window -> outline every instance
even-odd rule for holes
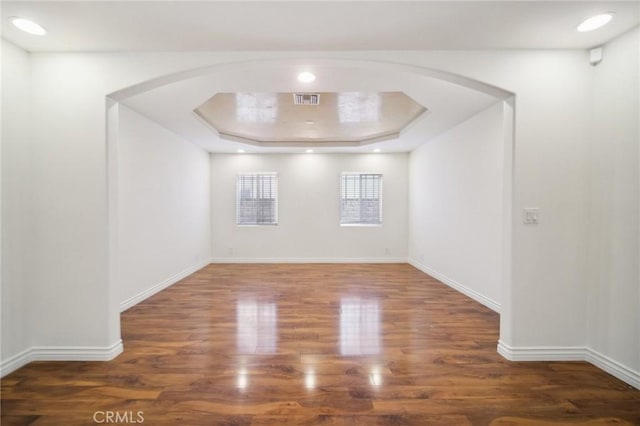
[[[254,174],[248,174],[238,175],[237,180],[236,219],[237,225],[277,225],[277,173],[256,173]]]
[[[381,197],[382,175],[369,173],[343,173],[341,176],[341,225],[378,225],[382,223],[381,206]]]

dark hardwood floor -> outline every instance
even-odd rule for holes
[[[297,264],[293,265],[211,265],[122,314],[122,329],[125,352],[112,362],[35,362],[2,379],[2,425],[87,425],[113,422],[158,425],[429,425],[640,424],[640,392],[585,362],[507,362],[496,353],[499,319],[497,314],[408,265]]]

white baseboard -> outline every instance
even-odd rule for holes
[[[407,258],[399,257],[384,257],[380,258],[213,258],[210,263],[407,263]]]
[[[588,347],[585,360],[605,371],[617,378],[640,390],[640,372],[635,371],[604,355]]]
[[[172,285],[206,266],[212,262],[209,258],[207,260],[187,268],[186,269],[143,291],[125,300],[120,303],[120,312],[122,312]]]
[[[437,279],[447,285],[471,298],[498,313],[500,313],[500,304],[492,299],[487,297],[476,291],[454,280],[411,258],[408,258],[408,263],[425,273]]]
[[[3,377],[20,368],[32,361],[31,356],[31,348],[28,348],[0,363],[0,377]]]
[[[72,346],[58,347],[60,346],[50,347],[33,347],[31,350],[31,361],[110,361],[123,352],[123,344],[121,339],[119,341],[108,347],[94,347]]]
[[[498,345],[498,353],[510,361],[585,361],[586,347],[581,347],[512,347],[499,340]]]
[[[33,347],[23,351],[0,364],[0,377],[3,377],[31,362],[36,361],[108,361],[113,359],[123,352],[123,344],[121,339],[109,347],[95,347],[77,346]]]
[[[498,345],[498,353],[510,361],[584,361],[588,362],[630,385],[640,390],[640,373],[588,347],[512,347],[499,340]]]

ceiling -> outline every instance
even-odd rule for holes
[[[640,23],[640,1],[608,2],[604,1],[469,1],[310,1],[300,0],[285,2],[264,0],[255,2],[243,1],[2,1],[2,37],[31,52],[186,51],[309,51],[364,50],[588,48],[603,44]],[[443,80],[392,69],[365,69],[316,61],[304,64],[274,63],[239,69],[231,68],[165,85],[127,98],[123,103],[174,132],[212,152],[236,152],[239,148],[251,152],[295,152],[296,148],[253,145],[223,137],[193,111],[218,93],[255,92],[288,93],[298,91],[331,92],[403,92],[428,110],[401,131],[397,138],[364,146],[321,148],[332,152],[370,152],[374,147],[389,152],[405,152],[416,148],[432,137],[452,127],[498,101],[496,97]],[[579,33],[574,29],[585,18],[608,10],[617,13],[611,23],[598,31]],[[7,23],[10,16],[19,16],[35,20],[49,31],[43,38],[26,34]],[[318,78],[313,84],[302,87],[295,80],[294,70],[304,65],[312,67]]]
[[[318,146],[353,146],[364,145],[383,140],[397,139],[402,130],[427,110],[402,92],[368,92],[277,93],[269,92],[250,92],[218,93],[197,108],[194,112],[217,131],[221,138],[240,141],[259,146],[299,146],[303,144]]]
[[[205,123],[193,110],[207,101],[216,93],[242,92],[246,93],[261,92],[268,88],[272,93],[308,92],[315,93],[338,92],[402,92],[428,110],[401,130],[398,138],[360,146],[324,146],[320,143],[311,146],[316,152],[369,152],[376,147],[386,152],[402,152],[411,151],[432,137],[454,126],[498,101],[496,97],[452,82],[390,67],[366,68],[347,62],[316,59],[312,62],[305,60],[304,65],[311,67],[317,78],[313,83],[301,83],[297,81],[295,70],[300,68],[300,64],[288,60],[262,63],[260,67],[240,65],[236,67],[225,67],[214,72],[165,85],[127,98],[121,101],[125,105],[167,128],[186,139],[212,152],[236,152],[239,148],[251,152],[301,152],[310,147],[306,142],[297,149],[282,143],[278,146],[258,146],[220,137],[211,125]]]
[[[174,51],[231,50],[350,50],[429,49],[557,48],[589,48],[603,43],[637,25],[639,21],[639,2],[567,1],[500,1],[494,2],[472,1],[373,1],[295,1],[283,2],[265,0],[256,2],[240,1],[73,1],[2,1],[2,36],[29,51]],[[574,28],[585,18],[605,11],[616,11],[616,16],[608,26],[592,33],[577,33]],[[20,16],[36,20],[50,32],[46,37],[29,36],[6,24],[9,16]]]

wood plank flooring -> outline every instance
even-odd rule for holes
[[[298,264],[294,265],[210,265],[122,314],[122,329],[125,352],[112,362],[35,362],[2,379],[2,425],[88,425],[100,423],[142,423],[152,425],[441,425],[640,424],[640,392],[585,362],[511,363],[496,354],[499,315],[406,264]]]

